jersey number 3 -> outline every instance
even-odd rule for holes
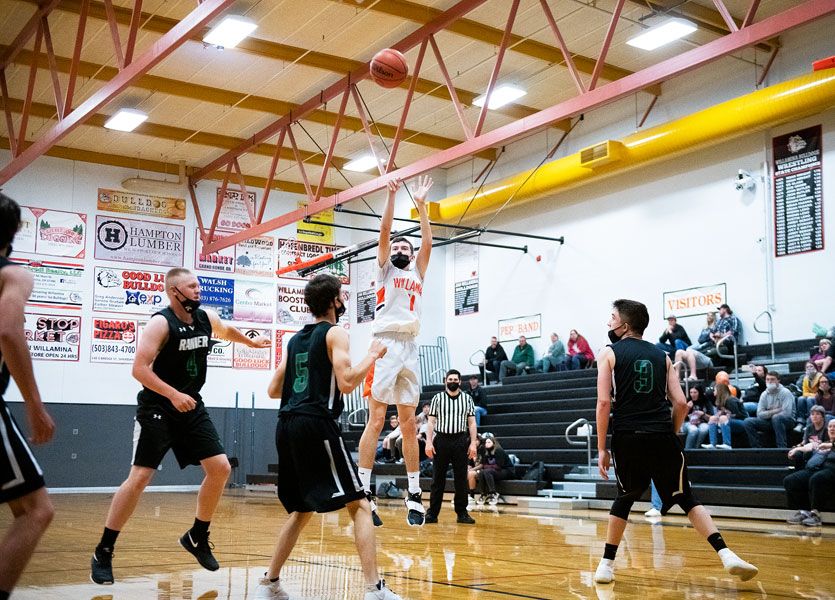
[[[295,393],[302,393],[307,389],[308,385],[309,375],[307,363],[308,361],[308,352],[297,354],[295,358],[295,377],[293,385],[293,389]]]
[[[635,371],[634,390],[637,393],[647,393],[652,390],[654,383],[654,371],[651,361],[645,360],[639,360],[634,362],[633,369]]]

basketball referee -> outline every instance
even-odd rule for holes
[[[608,335],[612,345],[604,349],[598,359],[597,403],[598,461],[600,475],[607,480],[610,463],[614,464],[618,493],[610,512],[604,555],[595,573],[595,583],[611,583],[614,579],[613,563],[632,507],[653,481],[663,503],[660,513],[665,514],[675,503],[681,507],[698,533],[704,536],[718,554],[726,571],[744,581],[754,578],[758,571],[756,567],[744,561],[728,548],[706,509],[695,499],[691,491],[682,445],[676,433],[680,428],[687,412],[686,401],[670,359],[664,352],[641,338],[650,320],[645,304],[630,300],[621,299],[614,301]],[[606,446],[613,396],[611,456]]]
[[[425,523],[436,523],[442,506],[447,470],[451,462],[453,468],[455,493],[454,504],[458,523],[475,525],[475,521],[469,514],[466,507],[468,502],[467,463],[468,458],[475,459],[477,451],[477,430],[475,420],[475,407],[471,397],[460,390],[460,372],[454,369],[447,372],[445,379],[446,389],[434,396],[431,402],[427,432],[426,453],[429,458],[433,458],[433,478],[430,497],[430,506],[425,519]]]

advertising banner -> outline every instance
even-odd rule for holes
[[[234,307],[235,285],[234,280],[228,278],[208,277],[198,276],[198,280],[200,285],[200,295],[201,303],[205,306],[211,308],[217,312],[221,319],[228,320],[232,320]]]
[[[292,239],[280,239],[278,241],[278,269],[299,261],[304,262],[311,260],[329,252],[342,248],[343,247],[313,242],[302,242]],[[339,278],[343,284],[350,284],[350,276],[347,261],[339,261],[315,273],[327,273]],[[282,276],[289,279],[312,279],[316,274],[311,274],[305,277],[299,277],[297,273],[293,272]]]
[[[15,251],[21,252],[73,258],[85,258],[85,253],[87,218],[87,214],[25,206],[21,206],[21,215],[22,223],[14,241]]]
[[[217,225],[224,229],[239,231],[250,227],[250,215],[241,193],[240,189],[235,189],[227,188],[220,212]],[[254,192],[247,191],[247,200],[252,208],[255,213],[256,201],[256,196]],[[217,188],[216,193],[217,200],[221,198],[221,188]]]
[[[52,315],[33,313],[25,313],[25,334],[32,360],[65,361],[79,361],[81,316]]]
[[[273,301],[274,288],[271,282],[240,280],[234,281],[234,295],[233,318],[237,321],[245,321],[259,323],[273,323]]]
[[[94,287],[93,310],[101,312],[110,312],[152,315],[167,306],[168,302],[164,287],[165,272],[136,269],[120,269],[105,267],[95,267],[94,274]]]
[[[84,266],[81,264],[13,258],[12,262],[22,265],[33,274],[34,286],[27,305],[48,308],[73,309],[81,309],[84,294],[83,290]]]
[[[270,361],[272,352],[272,348],[252,348],[243,344],[235,343],[233,350],[233,368],[240,369],[269,370],[271,366]],[[242,333],[249,338],[252,339],[260,335],[269,338],[271,337],[271,331],[262,329],[243,329]]]
[[[184,240],[185,230],[184,226],[158,222],[134,220],[126,218],[97,215],[96,224],[95,258],[99,260],[116,261],[122,263],[135,263],[173,267],[182,267],[184,258]]]
[[[157,217],[184,220],[186,203],[184,198],[156,196],[117,190],[98,188],[97,206],[98,210],[105,211],[134,214],[151,217]]]
[[[136,355],[139,326],[136,320],[113,319],[94,317],[92,321],[92,327],[90,361],[94,363],[132,363]]]

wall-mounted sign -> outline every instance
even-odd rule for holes
[[[28,344],[32,360],[63,361],[79,361],[81,316],[55,315],[26,313],[24,333]]]
[[[498,335],[499,341],[505,341],[518,340],[519,336],[524,336],[528,339],[533,339],[541,337],[541,314],[535,314],[537,315],[523,316],[499,320],[498,323]]]
[[[25,206],[21,206],[21,226],[14,239],[14,247],[16,252],[20,252],[74,258],[85,258],[85,251],[87,220],[87,214]]]
[[[125,263],[136,263],[174,267],[182,267],[184,258],[184,240],[185,230],[184,226],[160,222],[144,221],[125,218],[96,215],[96,226],[95,259]]]
[[[33,274],[34,284],[32,293],[27,304],[31,306],[66,309],[81,309],[84,292],[83,280],[85,267],[81,264],[44,261],[29,259],[13,258],[12,261],[23,266]]]
[[[725,283],[716,284],[673,291],[663,293],[663,312],[665,320],[668,316],[684,317],[705,314],[711,312],[716,312],[718,306],[727,302],[727,287]]]
[[[97,206],[98,210],[134,214],[151,217],[157,217],[184,220],[186,204],[185,199],[181,198],[156,196],[109,189],[98,188]]]

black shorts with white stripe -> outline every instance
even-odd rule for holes
[[[345,507],[348,503],[364,498],[365,494],[359,481],[356,467],[344,444],[337,424],[333,419],[288,413],[281,413],[276,428],[276,446],[278,454],[278,475],[277,490],[279,498],[288,513],[297,512],[331,512]]]
[[[3,399],[0,396],[0,503],[6,503],[20,498],[45,486],[43,474],[26,441]]]
[[[138,405],[134,428],[132,465],[154,469],[158,468],[168,450],[173,450],[181,470],[190,465],[199,465],[202,460],[225,453],[219,436],[204,405],[200,404],[193,410],[183,413],[173,413],[155,405],[145,403]]]

